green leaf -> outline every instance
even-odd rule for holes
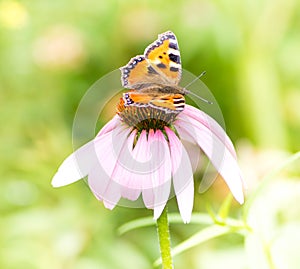
[[[229,214],[230,208],[232,201],[233,197],[231,193],[229,193],[223,202],[218,212],[218,216],[222,218],[220,219],[225,219],[227,218]]]
[[[152,217],[147,217],[145,218],[137,219],[126,223],[123,225],[119,227],[118,232],[121,235],[127,232],[135,229],[149,226],[156,225],[156,223],[153,219]]]
[[[152,217],[145,217],[147,218],[142,218],[138,219],[128,222],[123,225],[119,227],[118,232],[121,235],[132,230],[145,227],[157,225],[156,224]],[[214,222],[210,215],[209,214],[201,213],[193,213],[192,216],[190,224],[203,224],[210,225],[214,223]],[[169,215],[168,213],[169,223],[176,224],[183,224],[182,218],[181,217],[179,213],[170,213]]]
[[[213,238],[229,233],[232,229],[229,227],[216,225],[212,225],[204,229],[192,236],[175,247],[173,248],[172,255],[173,257],[196,246]],[[155,267],[160,265],[161,264],[161,260],[159,259],[154,262]]]

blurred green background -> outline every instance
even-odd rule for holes
[[[92,195],[83,180],[61,189],[53,189],[50,183],[53,175],[65,157],[72,152],[72,122],[77,106],[87,89],[103,75],[126,64],[130,58],[143,52],[145,47],[164,31],[171,30],[176,34],[180,45],[183,68],[197,75],[206,69],[207,73],[203,80],[218,100],[225,120],[227,132],[237,146],[238,155],[249,187],[249,194],[258,185],[262,176],[279,164],[291,153],[298,151],[300,147],[300,5],[298,0],[230,1],[219,0],[211,1],[184,0],[164,1],[95,1],[91,0],[15,1],[0,1],[0,175],[0,268],[10,269],[111,268],[152,268],[152,263],[159,255],[155,228],[151,227],[130,232],[120,237],[115,230],[122,224],[140,216],[149,216],[153,213],[147,210],[119,208],[112,211],[106,210]],[[175,259],[178,268],[220,268],[217,262],[228,262],[230,268],[261,268],[246,262],[246,254],[242,247],[243,242],[240,236],[226,236],[184,253]],[[274,196],[290,200],[281,211],[280,228],[300,223],[300,209],[290,206],[299,203],[299,195]],[[204,209],[204,200],[219,205],[224,197],[223,185],[219,183],[206,195],[197,195],[195,211]],[[174,245],[202,227],[193,225],[174,225],[172,232]],[[279,179],[281,190],[286,188],[285,181],[294,186],[287,188],[292,192],[299,191],[299,172],[295,169]],[[294,268],[282,266],[277,262],[275,268]],[[293,238],[299,230],[295,230],[289,238]]]

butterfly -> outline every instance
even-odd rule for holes
[[[185,109],[185,100],[184,95],[188,92],[178,85],[180,81],[182,71],[180,53],[176,36],[173,32],[168,31],[159,35],[157,39],[146,48],[143,55],[139,55],[134,57],[124,66],[120,68],[121,72],[121,81],[124,88],[130,89],[130,91],[124,93],[117,108],[119,113],[130,108],[146,108],[147,113],[155,111],[165,114],[169,114],[176,115]]]

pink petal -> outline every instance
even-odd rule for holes
[[[121,125],[123,123],[118,115],[115,115],[108,123],[103,126],[99,132],[96,137],[100,136],[111,131],[116,128],[116,127]]]
[[[194,173],[196,170],[198,166],[199,168],[200,162],[201,150],[198,145],[196,141],[189,135],[191,134],[187,134],[184,132],[182,132],[180,138],[180,139],[186,150],[189,156],[193,171]],[[176,121],[175,124],[176,126]]]
[[[164,128],[166,132],[169,140],[169,144],[171,157],[172,169],[172,173],[174,188],[179,209],[182,218],[184,223],[190,222],[193,207],[194,195],[194,188],[193,173],[189,157],[186,151],[181,142],[173,131],[167,127]]]
[[[130,130],[129,128],[124,128],[124,126],[119,126],[114,130],[104,134],[96,138],[94,142],[95,148],[96,153],[98,158],[96,163],[89,173],[88,183],[95,196],[100,200],[103,200],[105,206],[111,209],[116,205],[119,200],[121,196],[121,187],[119,182],[113,180],[112,176],[118,164],[120,153],[127,145],[126,141],[127,141]]]
[[[53,187],[59,187],[67,185],[73,183],[86,176],[94,165],[98,162],[97,157],[95,152],[95,148],[94,144],[97,139],[99,140],[99,143],[103,143],[102,139],[104,138],[101,136],[113,130],[114,127],[120,124],[120,119],[116,116],[104,126],[95,139],[89,142],[78,149],[65,159],[52,179],[52,183]]]
[[[139,155],[140,155],[138,142],[133,150],[134,142],[136,135],[137,131],[135,129],[127,139],[126,144],[122,149],[118,160],[115,168],[111,177],[115,182],[118,182],[121,187],[121,196],[130,200],[136,200],[139,196],[141,192],[141,184],[138,172],[135,167],[138,162],[140,162]]]
[[[82,178],[86,176],[90,170],[97,161],[96,154],[95,156],[94,142],[90,141],[77,150],[65,159],[54,176],[52,180],[52,187],[59,187],[67,185],[77,181]]]
[[[199,166],[201,154],[201,151],[198,145],[195,143],[189,142],[191,141],[181,139],[181,141],[184,147],[187,152],[192,168],[193,173],[195,173],[195,172]]]
[[[132,178],[129,184],[131,186],[138,189],[142,190],[143,187],[147,187],[146,188],[151,186],[151,178],[150,176],[152,171],[151,170],[151,155],[149,151],[149,144],[147,138],[147,133],[144,129],[140,135],[133,151],[134,160],[132,168],[132,172],[134,176]]]
[[[154,193],[152,189],[152,184],[153,179],[157,176],[155,172],[154,170],[153,172],[153,155],[151,154],[150,147],[150,143],[149,141],[153,139],[154,131],[152,130],[151,129],[148,135],[148,139],[147,140],[146,132],[142,133],[139,139],[139,140],[142,146],[143,144],[144,154],[144,158],[146,167],[145,170],[148,173],[145,173],[142,182],[142,195],[144,203],[147,208],[154,209]]]
[[[150,182],[143,181],[143,189],[142,193],[144,202],[147,208],[154,208],[154,219],[157,219],[161,214],[169,197],[171,184],[171,163],[169,149],[168,144],[162,132],[158,129],[154,134],[154,130],[150,130],[148,136],[148,145],[147,154],[152,154],[149,162],[150,168],[148,175],[150,179]]]
[[[181,140],[189,155],[191,163],[193,168],[193,172],[195,172],[196,168],[202,165],[199,163],[200,155],[201,151],[198,145],[195,141],[193,137],[188,133],[183,130],[181,130],[180,136]],[[211,168],[215,169],[215,167],[209,162],[206,167],[199,187],[199,193],[203,193],[213,184],[215,180],[217,175],[212,175],[213,171]]]
[[[106,173],[100,165],[96,165],[91,171],[89,174],[88,179],[89,186],[95,196],[98,200],[103,201],[105,207],[109,209],[113,209],[118,202],[121,197],[121,190],[120,185],[113,181],[111,179]]]
[[[213,184],[217,178],[218,176],[218,172],[216,172],[216,168],[211,164],[213,163],[209,162],[206,167],[204,173],[203,171],[203,176],[202,178],[198,189],[200,193],[203,193],[207,191]]]
[[[204,112],[192,106],[188,105],[186,105],[184,111],[180,113],[178,118],[181,119],[185,120],[186,118],[190,119],[194,119],[198,122],[201,123],[209,129],[211,130],[211,132],[215,134],[220,140],[225,141],[226,146],[232,155],[237,159],[236,154],[234,146],[233,146],[232,142],[223,129],[214,119]]]
[[[110,181],[110,180],[109,176],[105,173],[102,166],[98,164],[96,164],[91,170],[89,173],[88,178],[88,183],[89,187],[93,193],[96,198],[101,201],[103,201],[103,193],[105,192]]]
[[[160,130],[157,130],[154,135],[155,139],[159,141],[153,151],[153,156],[158,156],[157,160],[164,160],[158,174],[159,186],[154,189],[155,196],[154,213],[154,218],[155,220],[159,218],[169,198],[171,185],[171,162],[169,149],[168,144],[163,134]],[[155,183],[154,186],[155,188]]]
[[[115,168],[117,161],[118,163],[120,153],[126,143],[125,143],[130,133],[131,129],[122,125],[117,127],[112,131],[99,136],[94,140],[95,144],[95,149],[97,156],[99,165],[101,165],[106,173],[111,177]]]
[[[244,203],[243,186],[243,182],[240,170],[236,160],[236,155],[231,151],[234,150],[232,143],[228,143],[229,139],[224,131],[220,132],[222,128],[216,128],[217,123],[211,118],[207,117],[204,121],[203,112],[195,109],[194,114],[200,114],[201,116],[194,115],[191,119],[188,115],[183,115],[176,121],[175,125],[179,135],[190,136],[190,140],[195,140],[205,153],[218,171],[223,177],[236,200],[241,203]],[[215,133],[216,129],[218,129],[218,134]],[[209,129],[211,125],[214,129]],[[201,118],[201,121],[195,120]]]
[[[103,202],[105,207],[111,210],[116,206],[119,201],[119,200],[121,197],[121,188],[119,184],[111,180],[109,183],[109,184],[105,193],[105,198],[104,196]]]

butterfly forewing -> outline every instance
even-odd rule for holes
[[[138,55],[140,56],[133,57],[126,66],[120,68],[122,75],[121,77],[122,85],[125,88],[138,90],[151,85],[152,84],[158,84],[156,83],[164,84],[166,83],[162,78],[160,74],[155,70],[153,68],[145,58],[144,56]]]
[[[158,39],[147,47],[145,51],[145,57],[154,69],[157,72],[161,74],[164,79],[169,83],[167,84],[171,84],[177,85],[181,78],[181,64],[180,53],[176,37],[172,32],[168,31],[168,32],[161,34]]]

